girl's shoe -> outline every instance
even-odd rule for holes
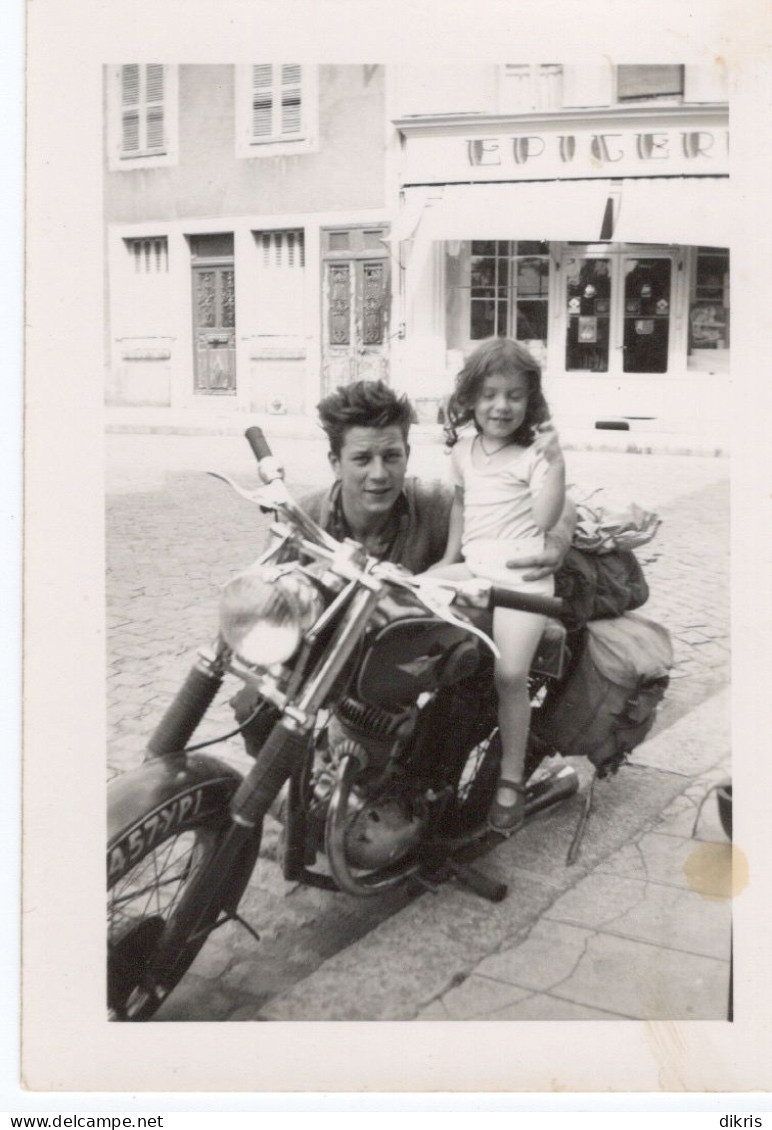
[[[525,799],[526,791],[521,782],[517,782],[501,777],[498,782],[497,789],[504,787],[513,790],[516,794],[516,799],[512,804],[504,805],[495,797],[488,814],[488,827],[493,831],[501,835],[508,836],[519,830],[525,822]]]

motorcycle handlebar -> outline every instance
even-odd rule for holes
[[[524,592],[498,586],[491,587],[490,607],[501,607],[540,614],[559,619],[563,611],[563,602],[560,598]]]

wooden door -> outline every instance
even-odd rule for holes
[[[232,234],[198,236],[191,238],[194,358],[194,393],[206,395],[236,395],[235,288],[235,276]]]
[[[387,379],[389,358],[390,266],[387,249],[382,241],[388,233],[387,226],[338,228],[322,231],[322,390],[324,394],[339,386],[358,380]]]

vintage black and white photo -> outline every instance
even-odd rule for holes
[[[563,38],[481,44],[483,26],[448,15],[447,52],[394,48],[395,28],[336,53],[337,9],[311,51],[322,8],[295,43],[286,28],[255,37],[257,12],[213,32],[175,26],[163,9],[146,43],[125,23],[120,42],[99,16],[84,34],[83,69],[72,76],[68,131],[48,128],[65,110],[37,103],[31,119],[28,454],[27,742],[24,1017],[27,1069],[36,1086],[177,1089],[697,1089],[763,1075],[763,1042],[753,1041],[763,875],[753,837],[763,789],[746,787],[759,751],[761,620],[751,613],[766,549],[737,552],[738,539],[762,528],[761,477],[749,468],[764,443],[747,322],[759,304],[748,280],[758,193],[742,69],[717,32],[724,16],[705,21],[710,50],[680,39],[658,7],[666,50],[646,31],[636,49],[584,48]],[[55,52],[33,15],[38,73]],[[429,35],[428,12],[415,9],[415,34]]]
[[[730,844],[727,384],[730,372],[728,77],[724,65],[185,65],[132,63],[105,67],[106,382],[109,797],[109,1005],[115,1020],[720,1020],[730,1015]],[[256,467],[242,432],[258,425],[284,466],[285,485],[325,533],[306,529],[286,507],[276,514],[286,546],[257,567],[272,517],[255,505]],[[527,596],[483,623],[501,653],[496,660],[465,626],[472,599],[462,586],[454,605],[438,603],[436,585],[459,572]],[[359,591],[372,570],[352,547],[426,578],[422,588],[378,570]],[[452,482],[469,501],[451,513]],[[287,565],[313,543],[309,567]],[[463,542],[447,541],[453,522],[463,522]],[[205,470],[235,477],[238,494]],[[333,537],[350,547],[338,562]]]

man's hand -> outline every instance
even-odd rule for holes
[[[508,568],[527,568],[531,570],[522,577],[524,581],[536,581],[553,574],[559,569],[565,555],[566,549],[562,543],[552,539],[548,533],[545,542],[545,548],[542,553],[526,555],[508,560],[506,564]]]
[[[531,570],[522,577],[527,581],[535,581],[554,574],[560,567],[571,545],[576,524],[576,509],[570,498],[566,498],[563,511],[557,523],[545,536],[545,547],[543,552],[537,554],[525,555],[507,560],[507,567],[520,569],[525,568]]]

